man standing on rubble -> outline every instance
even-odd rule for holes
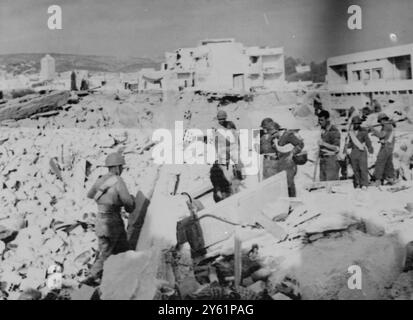
[[[104,262],[111,255],[123,252],[129,249],[124,223],[121,217],[121,208],[124,207],[127,213],[132,213],[135,207],[134,197],[129,193],[125,183],[120,176],[122,173],[125,162],[123,156],[119,153],[113,153],[108,155],[105,161],[105,166],[108,167],[109,172],[105,175],[99,178],[89,191],[87,197],[96,201],[98,208],[98,212],[96,220],[95,229],[98,240],[98,256],[90,271],[90,275],[84,282],[85,284],[92,285],[98,284],[102,275]]]
[[[320,181],[328,181],[339,180],[339,165],[337,155],[340,150],[340,143],[341,137],[340,132],[335,126],[331,124],[330,119],[330,115],[328,111],[324,110],[319,113],[318,118],[318,122],[322,129],[321,134],[321,139],[318,143],[319,147],[320,167]]]
[[[389,184],[394,184],[394,173],[393,158],[393,154],[395,143],[394,124],[385,113],[380,113],[378,116],[378,121],[381,125],[381,130],[379,131],[373,128],[370,129],[372,134],[380,139],[381,147],[379,151],[375,165],[374,177],[376,186],[380,186],[386,179]]]
[[[227,113],[223,110],[219,110],[217,114],[217,118],[219,126],[218,130],[229,130],[233,137],[228,137],[221,134],[217,131],[216,151],[218,158],[216,162],[212,167],[210,171],[210,178],[214,191],[214,198],[215,202],[218,202],[237,192],[242,179],[243,179],[241,170],[242,167],[239,160],[238,149],[239,143],[235,124],[231,121],[227,121]],[[230,160],[233,160],[234,164],[230,166]]]
[[[271,118],[265,118],[261,124],[264,134],[260,140],[260,153],[264,155],[263,170],[263,178],[266,179],[285,170],[287,174],[288,193],[290,197],[296,197],[296,190],[294,180],[294,178],[297,172],[297,166],[293,159],[293,156],[301,152],[304,146],[303,141],[296,136],[292,130],[286,130],[282,133],[280,125],[272,120]]]
[[[373,149],[371,141],[368,134],[368,130],[361,127],[362,120],[360,116],[357,115],[352,118],[352,127],[349,132],[349,140],[348,147],[351,148],[350,159],[351,165],[353,169],[354,175],[354,179],[353,183],[355,188],[361,187],[364,191],[369,184],[368,167],[368,156],[367,152],[371,154],[373,153]]]

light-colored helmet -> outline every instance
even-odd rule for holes
[[[107,167],[109,167],[121,165],[125,165],[125,161],[123,156],[119,153],[117,152],[109,154],[106,158],[105,163],[106,168]]]

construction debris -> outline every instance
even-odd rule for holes
[[[69,92],[54,92],[44,95],[35,95],[37,94],[30,95],[14,100],[10,100],[0,111],[0,121],[11,119],[17,120],[27,118],[35,114],[40,113],[46,112],[54,110],[61,108],[66,104],[69,98],[70,94]]]

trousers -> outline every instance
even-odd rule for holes
[[[368,158],[367,151],[363,150],[364,151],[361,151],[357,149],[353,149],[351,152],[350,157],[351,165],[353,169],[354,175],[354,188],[368,186],[369,182],[368,171]]]
[[[336,156],[334,154],[333,156],[329,156],[321,157],[320,160],[320,181],[330,181],[339,180],[339,171],[340,167]]]
[[[287,157],[276,160],[264,158],[263,165],[263,179],[266,179],[285,170],[287,174],[287,178],[288,192],[289,197],[296,197],[296,189],[294,179],[297,172],[297,166],[294,162],[291,157]]]
[[[112,255],[121,253],[129,250],[129,245],[123,221],[116,219],[102,219],[98,218],[96,224],[96,234],[98,238],[98,254],[96,259],[90,271],[91,276],[96,278],[100,278],[102,276],[104,264],[108,257]]]
[[[388,180],[389,179],[394,179],[393,153],[393,149],[392,145],[388,144],[383,144],[377,156],[377,159],[375,165],[374,177],[376,181]]]

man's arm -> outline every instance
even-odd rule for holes
[[[367,130],[365,133],[365,142],[369,153],[372,154],[373,154],[374,151],[371,140],[369,136]]]
[[[97,185],[99,180],[97,181],[96,181],[89,191],[88,190],[87,197],[90,199],[94,199],[95,196],[97,191]]]
[[[287,144],[291,144],[294,146],[293,153],[293,154],[297,154],[301,152],[304,147],[304,142],[295,135],[294,132],[289,132],[287,136],[286,134],[286,138],[285,138],[282,136],[278,142],[279,146],[283,146]]]
[[[335,151],[339,151],[340,147],[341,140],[341,136],[340,132],[337,129],[329,131],[328,136],[329,134],[329,139],[328,139],[331,143],[325,142],[327,141],[322,141],[321,145],[330,150]]]
[[[117,190],[119,195],[119,199],[120,199],[126,211],[126,212],[131,213],[135,208],[135,202],[133,197],[129,192],[126,185],[123,180],[120,177],[117,184]]]

